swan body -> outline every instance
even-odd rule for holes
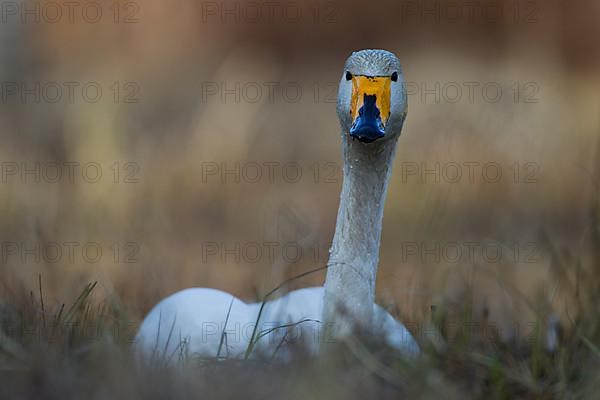
[[[256,334],[266,333],[256,341],[255,350],[250,354],[282,360],[291,360],[294,344],[302,344],[301,349],[309,355],[317,356],[321,342],[339,342],[335,331],[328,337],[323,337],[325,331],[322,327],[324,287],[310,287],[292,291],[275,300],[266,302],[259,319],[259,314],[262,303],[246,303],[226,292],[208,288],[190,288],[175,293],[162,300],[152,309],[139,328],[136,346],[145,354],[169,361],[188,360],[195,356],[211,358],[220,357],[231,359],[244,359],[256,325]],[[414,354],[418,353],[418,346],[406,328],[381,307],[373,304],[377,330],[389,345],[404,353]]]
[[[394,54],[383,50],[362,50],[352,54],[346,62],[339,86],[337,113],[340,121],[344,166],[344,177],[334,237],[324,286],[295,290],[277,299],[263,303],[246,303],[230,294],[215,289],[195,288],[180,291],[160,301],[145,318],[137,334],[137,346],[141,354],[169,360],[190,356],[238,358],[262,354],[282,360],[290,360],[293,350],[291,343],[302,342],[304,351],[314,355],[328,343],[343,340],[358,326],[363,331],[384,339],[389,345],[409,354],[419,353],[418,346],[406,328],[375,302],[375,288],[384,206],[396,145],[407,112],[407,98],[400,62]]]

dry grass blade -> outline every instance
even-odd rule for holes
[[[258,313],[246,352],[244,358],[248,359],[254,348],[257,341],[257,337],[258,327],[266,304],[269,299],[272,295],[292,282],[320,271],[326,270],[330,266],[326,265],[321,267],[310,270],[285,280],[270,291],[264,296]]]
[[[81,308],[89,297],[96,286],[97,282],[88,283],[82,292],[61,320],[57,321],[64,323],[70,323],[75,316],[77,312],[79,312]]]

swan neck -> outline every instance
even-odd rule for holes
[[[324,317],[325,322],[336,322],[346,315],[348,320],[361,325],[370,326],[375,298],[375,291],[384,205],[395,152],[396,140],[388,140],[380,143],[376,142],[366,145],[358,141],[344,140],[343,152],[344,162],[344,176],[335,232],[329,259],[325,286]]]

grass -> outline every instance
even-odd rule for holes
[[[458,302],[433,305],[429,321],[415,334],[423,353],[415,358],[407,358],[375,337],[354,336],[336,345],[318,358],[300,358],[291,364],[283,365],[260,359],[230,360],[221,357],[221,349],[228,338],[223,334],[216,357],[199,363],[169,366],[164,363],[140,364],[134,357],[132,346],[136,324],[131,322],[126,308],[110,297],[98,302],[96,281],[86,284],[76,298],[65,304],[49,304],[45,301],[42,276],[37,280],[38,287],[26,295],[13,290],[13,298],[0,307],[0,399],[47,398],[133,399],[226,398],[261,399],[345,398],[500,399],[596,399],[600,384],[600,290],[600,218],[597,211],[590,212],[590,243],[592,256],[585,260],[580,256],[563,257],[564,251],[553,248],[549,239],[545,244],[551,251],[551,272],[576,304],[561,324],[553,325],[548,321],[556,321],[554,312],[541,294],[537,302],[514,295],[531,308],[535,317],[524,334],[509,340],[496,340],[483,330],[468,331],[474,322],[486,325],[488,315],[476,315],[472,293],[467,291]],[[263,303],[277,291],[287,286],[296,277],[285,281],[263,297]],[[254,330],[246,356],[264,333]],[[547,336],[552,326],[556,338],[554,345]]]
[[[29,292],[29,300],[18,307],[3,306],[0,316],[2,323],[2,339],[0,343],[0,394],[3,399],[18,398],[196,398],[329,398],[451,398],[532,399],[593,398],[600,383],[600,315],[596,305],[600,300],[597,280],[587,279],[577,282],[580,311],[568,326],[562,326],[557,348],[548,351],[544,329],[535,329],[523,340],[496,342],[480,334],[455,336],[450,331],[439,330],[440,326],[468,327],[474,318],[470,295],[466,295],[459,305],[438,305],[432,312],[429,335],[417,335],[423,351],[419,358],[408,359],[374,338],[353,337],[318,359],[300,359],[289,366],[256,360],[210,360],[183,368],[162,365],[142,366],[136,363],[131,350],[132,333],[134,325],[128,322],[127,312],[112,301],[96,302],[92,293],[98,288],[95,282],[86,284],[79,296],[68,304],[46,304],[43,295],[43,282],[40,276],[37,290]],[[548,313],[540,306],[536,323],[543,327]]]

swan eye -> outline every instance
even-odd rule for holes
[[[396,82],[398,79],[398,74],[397,72],[393,72],[391,76],[391,80],[394,82]]]
[[[349,81],[352,79],[352,74],[348,71],[346,71],[345,78],[348,82]]]

